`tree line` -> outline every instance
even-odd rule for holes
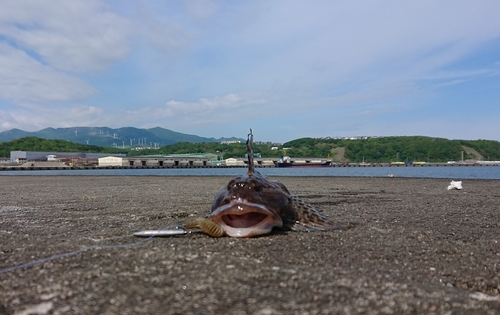
[[[65,140],[49,140],[32,136],[17,139],[7,142],[0,142],[0,157],[10,157],[10,151],[31,151],[54,152],[78,152],[101,153],[127,153],[122,150],[117,150],[116,148],[81,144],[72,142]]]
[[[320,138],[302,138],[287,142],[277,148],[266,144],[254,144],[254,153],[259,154],[263,157],[276,158],[286,155],[296,158],[305,157],[330,158],[334,161],[361,162],[412,162],[416,161],[435,162],[457,161],[463,159],[500,160],[500,142],[489,140],[450,140],[446,139],[420,136],[398,136],[396,137],[386,137],[350,140],[346,139]],[[150,149],[138,151],[126,149],[79,144],[63,140],[48,140],[35,137],[25,137],[8,142],[0,143],[0,156],[9,157],[12,150],[64,152],[124,153],[129,156],[138,155],[158,155],[200,153],[211,153],[219,155],[225,159],[243,157],[247,154],[246,143],[223,144],[216,142],[203,142],[197,143],[181,142],[156,149]],[[339,156],[340,148],[345,152],[343,156]]]
[[[412,162],[416,161],[431,162],[436,162],[457,161],[463,159],[500,160],[500,142],[488,140],[452,140],[441,138],[418,136],[396,136],[392,137],[385,137],[351,140],[343,139],[321,138],[302,138],[283,144],[291,148],[289,151],[290,155],[299,156],[324,156],[327,154],[333,154],[340,148],[345,148],[345,154],[342,160],[353,162]],[[332,158],[336,161],[335,154]]]

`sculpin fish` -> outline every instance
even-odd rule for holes
[[[188,229],[198,228],[210,236],[219,237],[226,235],[232,237],[252,237],[270,233],[273,228],[298,231],[313,231],[334,229],[341,227],[314,207],[289,192],[285,185],[278,181],[268,179],[255,170],[252,145],[253,137],[251,129],[246,143],[248,152],[248,172],[232,180],[218,192],[212,205],[211,211],[206,218],[191,219],[184,222],[184,227]]]

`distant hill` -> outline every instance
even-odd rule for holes
[[[36,137],[46,139],[60,139],[82,144],[112,147],[158,147],[181,142],[197,143],[202,142],[219,142],[225,140],[238,140],[243,141],[243,139],[233,137],[229,138],[209,138],[176,132],[171,130],[158,127],[147,129],[142,129],[131,127],[126,127],[115,129],[107,127],[72,127],[68,128],[47,128],[34,132],[29,132],[18,129],[13,129],[0,132],[0,142],[6,142],[25,137]]]
[[[255,153],[267,158],[271,157],[278,158],[283,155],[288,155],[294,158],[307,157],[328,157],[337,162],[440,162],[470,160],[500,161],[500,142],[488,140],[454,140],[417,136],[403,136],[399,137],[385,137],[353,140],[347,139],[317,138],[301,138],[285,143],[278,148],[274,145],[254,143],[254,149]],[[67,140],[55,139],[48,140],[31,136],[24,137],[7,142],[0,142],[0,156],[7,157],[14,150],[62,152],[124,153],[135,155],[167,154],[206,153],[221,155],[225,158],[236,157],[244,157],[247,152],[245,141],[232,144],[221,144],[219,140],[214,141],[190,142],[186,140],[199,139],[209,139],[184,134],[183,142],[165,145],[137,150],[130,149],[128,145],[100,146],[89,144],[74,143]],[[115,130],[126,130],[135,134],[153,136],[166,138],[170,137],[170,132],[160,128],[154,128],[146,132],[140,129],[132,128],[123,128]],[[108,136],[105,128],[98,129],[98,134],[95,138],[111,139],[116,143],[119,139],[117,135]],[[23,134],[18,129],[17,134]]]
[[[11,151],[31,151],[54,152],[81,152],[104,153],[108,153],[112,154],[119,153],[126,153],[131,151],[126,149],[99,146],[91,145],[86,145],[58,139],[49,140],[36,137],[29,136],[6,142],[0,142],[0,157],[9,157]]]
[[[384,137],[352,140],[325,138],[301,138],[282,144],[287,148],[287,154],[293,157],[316,156],[331,156],[334,161],[359,162],[412,162],[416,161],[435,162],[457,161],[462,159],[500,161],[500,142],[489,140],[451,140],[442,138],[418,136],[400,136],[398,137]]]

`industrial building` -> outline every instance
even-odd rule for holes
[[[217,155],[208,153],[204,154],[186,154],[164,155],[134,156],[127,157],[115,156],[110,156],[100,157],[98,160],[98,166],[101,167],[113,166],[124,167],[162,167],[195,166],[200,167],[215,166],[223,164],[222,157]]]
[[[102,167],[111,166],[127,166],[128,161],[126,161],[124,157],[110,156],[105,156],[107,157],[102,157],[98,158],[98,166]]]
[[[10,151],[10,162],[20,164],[32,161],[43,161],[59,159],[59,160],[71,158],[76,159],[97,159],[101,157],[110,156],[110,154],[91,153],[73,152],[49,152],[27,151]],[[120,156],[125,157],[125,154],[113,154],[113,156]]]
[[[247,158],[229,158],[224,160],[222,156],[209,153],[185,154],[161,155],[135,156],[127,156],[124,154],[107,154],[72,152],[49,152],[27,151],[11,151],[10,158],[11,163],[17,166],[11,165],[1,169],[11,169],[16,167],[25,168],[60,168],[64,167],[79,168],[156,168],[223,167],[245,167],[247,164]],[[275,160],[271,159],[255,158],[255,165],[258,167],[274,167]]]

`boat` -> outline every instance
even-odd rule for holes
[[[332,163],[331,160],[309,160],[291,161],[290,157],[288,156],[284,156],[277,162],[276,162],[275,166],[281,168],[283,167],[302,168],[327,167],[332,167]]]

